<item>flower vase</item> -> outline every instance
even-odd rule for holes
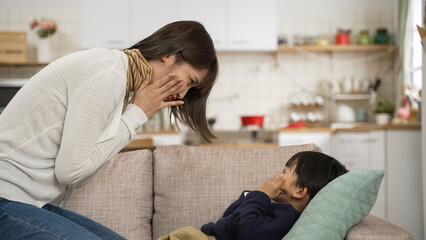
[[[40,38],[38,42],[37,51],[37,58],[38,62],[42,63],[46,63],[50,62],[51,58],[51,43],[50,38],[46,37],[47,38]]]

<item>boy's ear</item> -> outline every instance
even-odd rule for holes
[[[306,188],[299,188],[298,191],[292,194],[293,197],[298,199],[302,199],[309,195],[308,193],[308,189]]]

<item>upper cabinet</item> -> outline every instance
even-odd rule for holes
[[[165,25],[172,22],[179,20],[180,18],[179,10],[180,6],[180,0],[156,0],[152,1],[140,0],[129,0],[130,4],[129,15],[129,28],[130,42],[128,47],[134,44],[147,37],[160,28]]]
[[[217,0],[213,1],[209,0],[181,0],[180,8],[180,12],[181,20],[192,20],[199,21],[204,26],[211,36],[215,46],[216,50],[223,50],[227,49],[228,42],[227,37],[228,39],[228,27],[227,27],[229,19],[228,14],[228,4],[229,0]]]
[[[123,48],[127,46],[128,42],[129,22],[128,17],[129,5],[129,1],[105,0],[80,0],[81,25],[80,29],[81,33],[81,47],[85,49],[87,48],[96,47]]]
[[[230,50],[276,50],[278,41],[277,32],[277,6],[275,0],[266,0],[262,1],[256,0],[230,0],[228,3],[229,18],[228,25],[228,44],[227,48]]]
[[[168,23],[179,20],[193,20],[201,22],[210,34],[217,50],[269,50],[273,51],[277,49],[277,33],[276,0],[266,0],[261,2],[253,0],[218,0],[214,1],[202,0],[158,0],[154,1],[140,0],[127,0],[123,1],[113,0],[81,0],[81,28],[82,38],[81,47],[86,48],[95,47],[126,48],[145,38],[161,27]]]

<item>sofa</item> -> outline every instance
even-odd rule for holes
[[[286,161],[295,153],[301,151],[321,151],[315,144],[305,144],[304,145],[252,148],[188,146],[160,146],[154,149],[144,149],[119,153],[108,161],[89,183],[76,191],[67,208],[90,218],[110,228],[128,239],[152,240],[181,227],[190,225],[199,229],[202,225],[220,218],[227,206],[239,197],[242,190],[255,190],[264,179],[271,177],[273,173],[283,168]],[[325,188],[318,193],[305,210],[293,228],[306,234],[292,233],[287,239],[384,239],[414,239],[407,231],[389,222],[368,214],[375,200],[374,191],[378,191],[379,179],[372,193],[367,193],[369,205],[362,213],[358,213],[358,203],[351,202],[344,211],[336,210],[341,203],[332,203],[332,199],[341,199],[333,196],[331,200],[321,200],[320,194]],[[305,212],[318,196],[319,209],[327,212],[314,215],[312,220],[304,217]],[[355,212],[354,219],[347,221],[347,211]],[[328,220],[319,220],[314,217],[333,216]],[[335,221],[332,227],[325,225],[329,222]],[[333,209],[326,211],[327,205],[332,205]],[[337,217],[330,213],[334,211],[341,216]]]

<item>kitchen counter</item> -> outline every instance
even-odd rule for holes
[[[375,130],[421,130],[421,124],[419,123],[413,123],[409,124],[395,124],[383,125],[369,124],[365,124],[357,125],[353,127],[346,127],[338,128],[340,127],[335,128],[330,127],[316,128],[296,128],[280,129],[279,132],[295,132],[299,133],[306,132],[310,132],[314,133],[319,132],[327,132],[331,133],[344,132],[359,132]]]
[[[172,130],[164,130],[160,131],[146,131],[138,132],[133,141],[121,151],[127,151],[139,149],[155,149],[156,146],[167,145],[179,145],[183,144],[184,138],[184,134],[178,131]]]
[[[212,144],[207,144],[201,141],[197,135],[191,132],[184,134],[177,131],[167,131],[139,132],[136,137],[123,151],[146,148],[153,149],[157,146],[164,145],[170,145],[179,144],[209,146],[236,147],[264,147],[279,146],[279,140],[273,137],[278,134],[295,134],[302,133],[307,134],[310,138],[314,137],[315,138],[308,141],[315,142],[319,140],[326,141],[333,134],[347,132],[366,132],[374,130],[421,130],[421,123],[414,123],[412,124],[387,125],[365,124],[359,124],[352,127],[336,127],[302,128],[296,128],[280,129],[277,131],[260,131],[255,142],[251,131],[216,131],[215,133],[219,139],[215,139]],[[326,153],[329,149],[327,144],[323,146],[320,144]],[[326,136],[326,140],[322,139]]]

